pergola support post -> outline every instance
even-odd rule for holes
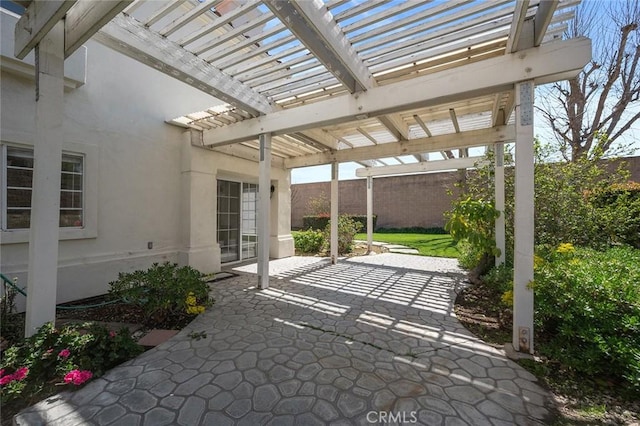
[[[338,217],[339,189],[338,184],[339,180],[338,163],[335,162],[331,164],[331,175],[330,198],[331,196],[330,205],[330,249],[331,263],[336,265],[338,258]]]
[[[64,21],[59,21],[39,43],[36,47],[36,104],[33,177],[29,247],[25,334],[30,337],[43,324],[55,321],[58,266],[60,194],[63,132],[64,64]]]
[[[515,169],[514,272],[513,349],[522,352],[533,353],[533,319],[534,295],[531,286],[533,279],[534,235],[534,140],[533,125],[534,81],[526,81],[515,84],[516,104],[516,154]]]
[[[366,198],[367,208],[367,251],[369,254],[372,250],[372,248],[373,236],[372,238],[373,230],[373,176],[367,176],[366,185],[367,183],[367,194]]]
[[[271,161],[271,133],[261,134],[259,138],[260,149],[259,166],[258,221],[258,258],[257,262],[258,274],[258,289],[267,289],[269,286],[269,258],[270,236],[270,193],[271,181],[270,177]]]
[[[498,143],[494,145],[495,165],[494,173],[495,201],[495,209],[500,213],[499,217],[495,219],[495,233],[496,247],[501,253],[495,257],[495,265],[501,265],[505,263],[506,244],[505,241],[505,198],[504,165],[504,143]]]

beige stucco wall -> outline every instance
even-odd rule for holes
[[[184,129],[166,124],[164,120],[219,104],[218,100],[90,40],[87,44],[86,84],[76,89],[65,91],[64,112],[64,150],[85,154],[86,230],[61,231],[57,301],[62,302],[104,293],[119,273],[147,267],[154,262],[168,261],[190,263],[206,272],[214,272],[220,269],[219,249],[215,240],[216,212],[216,179],[228,171],[257,182],[259,164],[190,146]],[[33,132],[35,86],[32,79],[2,70],[1,79],[1,143],[33,145]],[[277,227],[272,232],[272,257],[282,257],[294,254],[290,232],[289,171],[273,170],[272,181],[279,189],[279,204],[272,205]],[[28,259],[28,231],[0,232],[0,270],[25,285]],[[192,173],[191,163],[197,163]]]

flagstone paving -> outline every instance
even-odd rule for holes
[[[169,341],[116,368],[74,393],[66,392],[39,403],[16,416],[17,425],[77,425],[81,424],[118,425],[356,425],[377,424],[473,425],[546,424],[549,415],[548,394],[535,383],[535,378],[501,353],[468,333],[453,315],[454,294],[464,286],[464,277],[454,261],[388,253],[349,259],[332,266],[322,258],[292,258],[271,262],[270,289],[256,290],[255,265],[234,268],[241,275],[212,284],[215,305]]]

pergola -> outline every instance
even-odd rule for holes
[[[58,189],[62,137],[63,59],[91,38],[219,99],[226,104],[198,112],[186,111],[184,116],[158,118],[189,129],[192,145],[259,162],[259,287],[267,288],[268,284],[269,189],[271,167],[292,168],[331,163],[332,261],[337,260],[338,162],[355,161],[369,167],[368,180],[376,173],[377,164],[402,170],[429,169],[433,159],[449,163],[448,168],[467,167],[470,147],[488,147],[496,150],[496,201],[498,210],[503,209],[502,156],[504,142],[516,143],[515,257],[513,347],[522,351],[533,351],[533,291],[527,286],[533,278],[533,119],[534,86],[575,76],[591,58],[590,39],[561,40],[578,0],[524,0],[520,1],[342,0],[270,0],[239,2],[227,0],[45,1],[16,1],[27,9],[16,26],[15,56],[22,58],[35,47],[38,59],[35,158],[28,278],[27,333],[54,317],[58,250]],[[504,221],[496,224],[498,240],[504,253]]]

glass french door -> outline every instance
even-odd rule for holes
[[[225,263],[253,258],[257,257],[257,205],[258,185],[232,181],[218,180],[217,185],[217,236],[221,251],[221,262]]]

